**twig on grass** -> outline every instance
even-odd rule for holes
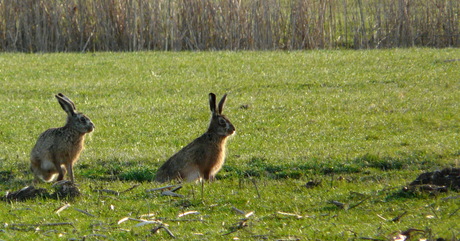
[[[182,198],[185,196],[171,191],[169,190],[165,190],[167,191],[164,191],[160,194],[164,196],[169,196]]]
[[[248,221],[250,217],[254,215],[254,211],[249,212],[247,213],[235,207],[232,207],[232,211],[233,210],[239,214],[244,215],[244,218],[240,219],[240,221],[234,226],[229,228],[230,230],[231,231],[222,235],[225,236],[233,233],[248,226],[247,221]]]
[[[346,205],[346,204],[343,203],[338,201],[333,200],[328,202],[328,203],[334,204],[336,206],[342,209],[345,209]]]
[[[68,204],[66,204],[62,206],[56,210],[55,211],[56,214],[58,214],[72,205]]]
[[[455,211],[448,216],[449,218],[453,216],[455,214],[460,210],[460,208],[457,208]]]
[[[233,210],[240,214],[245,215],[245,212],[235,207],[232,207]]]
[[[86,211],[76,208],[73,209],[75,210],[82,213],[92,217],[94,217],[96,216]]]
[[[181,189],[182,187],[183,186],[178,186],[170,190],[172,192],[176,192],[176,191]]]
[[[167,221],[174,222],[205,222],[205,219],[204,221],[201,217],[200,219],[167,219]]]
[[[39,227],[43,227],[60,226],[64,226],[68,225],[74,227],[72,228],[76,229],[72,222],[61,222],[59,223],[53,223],[35,224],[15,224],[13,223],[9,225],[9,229],[23,231],[28,231],[35,230],[35,231],[39,230]]]
[[[177,186],[178,185],[167,185],[169,186],[158,187],[160,188],[147,189],[146,192],[162,191],[163,190],[167,189],[171,189]]]
[[[153,233],[157,233],[160,229],[164,229],[168,234],[169,235],[173,238],[176,238],[172,232],[166,227],[162,225],[161,225],[159,226],[158,226],[152,229],[151,232]]]
[[[167,185],[169,186],[158,187],[160,188],[147,189],[146,192],[162,191],[161,194],[161,195],[166,196],[178,197],[183,198],[184,196],[180,194],[174,192],[182,188],[182,186],[180,185]]]
[[[458,196],[451,196],[440,199],[444,201],[446,200],[455,199],[459,199],[460,197],[460,195],[456,195]]]
[[[109,238],[105,235],[101,234],[91,234],[83,236],[82,240],[86,240],[86,238],[93,237],[98,237],[106,239]]]
[[[405,211],[403,213],[392,219],[390,220],[393,222],[399,222],[402,217],[408,213],[409,212]]]
[[[75,228],[73,224],[74,223],[68,222],[63,222],[59,223],[50,223],[40,224],[36,226],[60,226],[69,225]]]
[[[254,216],[254,211],[249,212],[247,213],[235,207],[232,207],[233,210],[238,213],[244,216],[246,217],[244,218],[248,218],[252,216],[253,214]]]
[[[57,230],[47,230],[49,231],[45,231],[43,234],[44,236],[51,237],[50,233],[54,233],[55,234],[60,232]]]
[[[261,197],[257,184],[255,179],[253,177],[251,180],[255,188],[259,199],[261,198]]]
[[[94,190],[93,191],[93,192],[100,193],[105,193],[114,195],[119,196],[120,194],[120,192],[114,190],[106,189],[96,189]]]
[[[350,210],[360,205],[366,201],[367,200],[371,198],[370,196],[362,200],[358,203],[347,208],[347,210]]]
[[[53,223],[35,224],[17,224],[13,223],[8,226],[15,227],[31,227],[48,226],[58,226],[67,225],[74,226],[73,223],[69,222],[62,222],[58,223]]]
[[[125,190],[120,192],[120,194],[123,193],[128,192],[138,187],[139,185],[140,187],[140,184],[136,184],[131,187]]]
[[[248,226],[247,221],[249,220],[246,218],[241,220],[236,224],[236,226],[230,228],[231,231],[227,233],[223,234],[223,236],[224,236],[237,232],[239,230],[244,228]]]

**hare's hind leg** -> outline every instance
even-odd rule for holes
[[[30,169],[34,176],[34,179],[33,184],[38,184],[43,179],[43,175],[41,173],[39,169],[35,164],[35,163],[32,162],[30,166]]]
[[[182,179],[186,180],[188,182],[192,182],[202,178],[202,174],[199,169],[196,165],[188,165],[180,171],[180,175]]]
[[[32,159],[31,163],[30,168],[34,175],[35,176],[34,183],[38,183],[40,179],[44,180],[45,182],[49,182],[53,180],[58,173],[58,171],[55,166],[54,163],[48,160],[42,159]]]
[[[55,166],[57,167],[56,168],[59,175],[58,176],[57,181],[61,181],[63,180],[66,173],[67,173],[67,169],[65,168],[61,168],[63,167],[59,164]]]

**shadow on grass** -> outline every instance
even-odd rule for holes
[[[223,170],[216,175],[218,179],[254,177],[262,177],[272,179],[299,179],[311,175],[336,175],[360,173],[371,168],[386,171],[407,169],[408,170],[426,170],[435,167],[443,157],[438,155],[417,151],[409,153],[404,153],[397,157],[383,156],[368,153],[353,159],[301,158],[293,161],[285,158],[290,161],[282,160],[271,160],[264,157],[253,157],[239,166],[225,164]],[[111,160],[98,160],[95,165],[78,165],[80,175],[90,179],[109,180],[137,181],[141,182],[154,180],[156,171],[160,166],[152,165],[150,160],[135,160],[125,161],[118,159]]]
[[[297,179],[301,178],[307,175],[334,175],[359,173],[370,168],[386,171],[407,169],[412,170],[425,170],[437,166],[438,160],[442,158],[441,156],[430,154],[423,152],[418,151],[410,153],[404,154],[398,157],[382,156],[368,153],[362,156],[352,159],[330,159],[318,158],[304,159],[288,163],[282,160],[275,161],[267,159],[263,157],[252,157],[245,165],[235,166],[224,165],[224,170],[225,174],[220,174],[226,178],[235,176],[240,177],[266,177],[274,179],[292,178]]]
[[[138,181],[140,182],[149,181],[153,181],[155,177],[156,167],[152,167],[151,165],[148,165],[149,161],[144,159],[126,161],[119,159],[113,159],[109,160],[98,160],[96,165],[89,165],[87,164],[78,166],[80,175],[89,179],[104,180]]]

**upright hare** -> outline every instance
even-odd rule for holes
[[[235,128],[226,116],[222,115],[222,110],[228,95],[224,94],[217,107],[215,94],[211,93],[209,95],[210,110],[212,114],[208,130],[202,135],[183,148],[167,160],[159,169],[156,175],[156,181],[161,182],[166,182],[175,179],[190,181],[194,181],[198,179],[213,180],[216,174],[221,168],[225,159],[225,151],[227,138],[235,132]]]
[[[31,161],[30,168],[35,177],[34,182],[38,182],[40,179],[46,182],[50,182],[55,180],[57,175],[57,182],[62,180],[68,171],[72,183],[74,183],[74,179],[73,166],[79,157],[84,145],[85,134],[93,131],[95,127],[91,120],[83,114],[77,112],[74,103],[67,97],[61,93],[55,96],[63,109],[67,114],[67,119],[66,124],[62,127],[48,129],[40,135],[34,147],[31,152]]]

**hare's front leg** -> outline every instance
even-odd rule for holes
[[[209,180],[210,181],[214,181],[214,177],[211,173],[211,170],[205,170],[203,173],[203,179],[207,181]]]
[[[68,163],[67,165],[66,163],[66,168],[69,174],[71,182],[74,183],[74,176],[73,169],[73,165],[72,163]]]

